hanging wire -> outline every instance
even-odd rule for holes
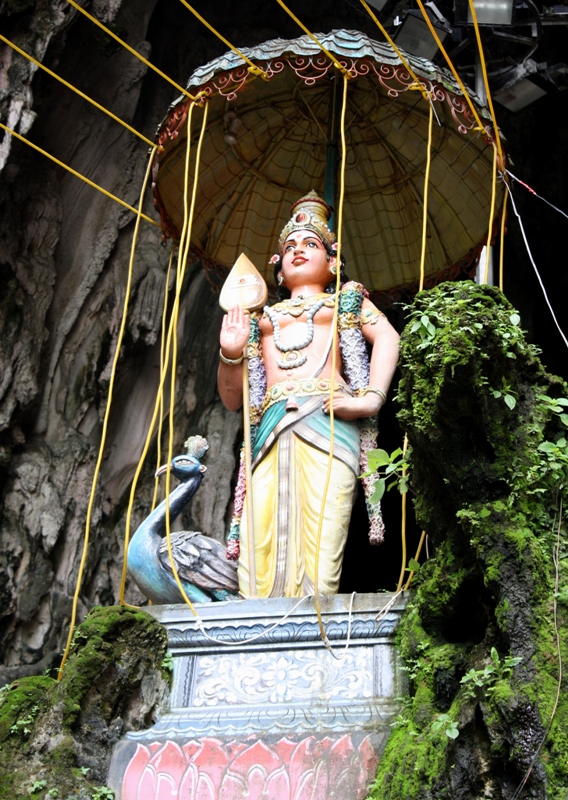
[[[173,556],[171,541],[171,527],[169,502],[170,498],[171,464],[173,455],[174,425],[175,397],[177,365],[177,330],[179,307],[179,297],[183,283],[178,279],[178,290],[177,294],[178,302],[174,304],[172,313],[173,331],[174,331],[171,376],[169,422],[169,435],[165,493],[166,497],[166,534],[168,554],[173,575],[182,597],[197,618],[197,612],[182,586]],[[194,181],[187,229],[185,250],[183,258],[184,272],[189,252],[192,226],[197,192],[200,157],[207,121],[208,106],[206,103],[204,111],[200,136],[197,147]]]
[[[5,37],[0,34],[0,39],[21,55],[40,68],[94,106],[120,124],[151,147],[154,147],[154,143],[127,123],[90,97],[45,66],[45,65],[21,49]],[[161,150],[164,148],[160,147],[157,149]]]
[[[490,212],[488,230],[486,248],[486,255],[484,277],[484,283],[487,284],[489,277],[490,253],[496,200],[497,174],[497,148],[494,147],[492,173],[492,191],[490,207]]]
[[[397,585],[397,594],[402,589],[403,581],[406,568],[407,552],[406,530],[407,514],[407,491],[401,494],[401,537],[402,553],[401,568],[399,578]],[[402,457],[404,460],[408,446],[408,435],[405,433],[402,453]],[[402,471],[402,476],[406,477],[406,470],[404,467]]]
[[[419,291],[423,291],[425,278],[425,262],[427,238],[428,212],[429,184],[431,165],[431,158],[433,127],[433,103],[430,104],[426,166],[425,170],[422,230],[422,239],[420,268]],[[403,582],[406,569],[407,549],[406,535],[407,511],[407,493],[403,492],[401,496],[401,543],[402,547],[401,566],[396,592],[400,592],[403,587]],[[408,435],[405,433],[403,447],[403,459],[408,447]],[[423,542],[426,534],[423,532],[415,560],[418,560]],[[404,588],[406,590],[409,586],[414,573],[411,574]],[[405,477],[407,472],[405,467],[401,473]]]
[[[425,100],[431,102],[427,91],[423,84],[412,69],[402,53],[384,27],[378,18],[369,6],[365,0],[359,0],[373,20],[402,63],[405,68],[414,80],[414,84],[408,88],[419,89],[422,93]]]
[[[352,77],[349,72],[335,57],[310,31],[293,13],[285,4],[282,0],[277,0],[278,3],[286,12],[318,46],[332,62],[335,67],[348,79]]]
[[[522,221],[515,204],[513,192],[510,191],[509,195],[515,216],[516,216],[519,223],[523,239],[532,265],[534,269],[540,286],[551,314],[558,330],[565,344],[568,348],[568,339],[561,328],[553,309],[530,249]]]
[[[483,124],[475,106],[472,101],[468,92],[441,41],[433,25],[421,0],[416,0],[425,20],[437,44],[453,74],[474,117],[478,126],[477,130],[485,132],[487,127]]]
[[[518,178],[514,175],[507,169],[505,171],[506,174],[526,189],[532,194],[544,202],[559,213],[566,218],[568,218],[568,214],[558,207],[539,194],[527,184]]]
[[[215,35],[231,50],[248,64],[248,70],[250,73],[262,78],[266,81],[270,80],[270,76],[233,45],[224,37],[185,0],[180,0],[181,3]]]
[[[118,333],[110,377],[107,402],[103,420],[101,440],[93,477],[87,511],[83,548],[72,606],[72,613],[67,641],[61,664],[58,673],[58,681],[62,678],[64,666],[68,657],[74,633],[79,597],[88,551],[92,513],[98,480],[106,442],[108,423],[112,402],[116,371],[125,330],[133,276],[134,258],[140,223],[142,206],[157,146],[154,146],[149,159],[140,195],[138,211],[133,235],[121,325]]]
[[[425,530],[423,530],[419,542],[414,559],[416,562],[419,559],[423,545],[427,535]],[[411,570],[408,579],[403,587],[403,591],[407,591],[409,588],[415,574],[415,570]]]
[[[485,59],[475,7],[473,0],[469,0],[469,5],[471,13],[478,45],[478,49],[487,100],[493,124],[494,136],[499,156],[501,169],[505,168],[505,162],[499,130],[493,105],[486,67]]]
[[[348,76],[344,74],[343,96],[340,120],[341,155],[340,174],[340,188],[337,221],[337,260],[336,283],[334,309],[332,323],[332,352],[329,413],[330,425],[329,457],[317,529],[314,572],[314,578],[315,606],[321,638],[325,646],[335,658],[338,658],[331,647],[324,627],[319,600],[319,560],[325,507],[330,484],[335,440],[335,418],[333,406],[337,355],[338,319],[339,298],[341,275],[341,257],[343,214],[345,187],[346,155],[345,118],[347,103],[347,94]]]
[[[192,101],[189,108],[187,123],[187,144],[184,183],[184,224],[178,254],[178,273],[176,277],[176,291],[168,331],[163,362],[163,371],[161,375],[153,413],[149,426],[144,446],[132,482],[126,516],[124,543],[124,555],[119,600],[122,605],[128,605],[124,600],[127,571],[127,555],[130,536],[131,519],[137,485],[150,445],[163,398],[163,388],[165,383],[170,357],[172,338],[175,334],[175,318],[174,311],[179,305],[181,289],[185,273],[186,263],[183,258],[188,222],[187,200],[189,179],[189,166],[192,116],[195,105]],[[200,162],[196,162],[196,174]],[[194,183],[197,176],[194,174]]]
[[[509,187],[505,183],[505,191],[502,209],[500,232],[500,245],[499,268],[499,287],[502,292],[504,291],[504,240],[506,223],[507,209],[507,204],[509,191]]]
[[[175,245],[171,250],[168,265],[165,284],[163,313],[162,314],[162,323],[160,347],[160,377],[167,369],[165,358],[165,350],[167,323],[168,300],[171,271],[175,252]],[[163,385],[162,390],[159,394],[159,417],[157,441],[156,472],[161,465],[161,443],[163,423],[164,406]],[[156,475],[151,510],[152,512],[156,508],[159,489],[159,476]]]
[[[0,122],[0,127],[44,156],[66,170],[103,194],[146,221],[160,228],[159,223],[149,217],[103,188],[72,168],[68,166],[55,157],[51,155],[24,137]],[[155,144],[153,149],[158,149]]]
[[[201,98],[205,96],[206,92],[200,92],[195,96],[192,95],[155,66],[148,61],[147,59],[121,39],[102,23],[84,9],[74,0],[67,0],[71,5],[79,11],[93,23],[100,28],[126,49],[148,67],[161,76],[161,77],[194,102],[198,102]]]

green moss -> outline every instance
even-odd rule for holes
[[[43,676],[26,678],[16,682],[0,694],[0,798],[7,800],[28,796],[32,787],[46,782],[44,788],[57,791],[59,797],[89,798],[95,789],[87,768],[81,761],[82,745],[87,740],[89,752],[109,746],[106,725],[121,716],[145,674],[153,673],[166,680],[161,664],[165,655],[167,639],[165,629],[147,614],[120,607],[94,609],[76,631],[61,682]],[[99,729],[98,741],[92,725],[93,719]]]
[[[400,417],[411,445],[411,481],[418,523],[428,531],[434,558],[421,568],[413,597],[399,627],[398,642],[409,684],[407,703],[387,744],[370,797],[386,800],[438,800],[460,796],[508,795],[523,779],[528,761],[547,737],[539,759],[535,763],[526,789],[530,796],[566,800],[568,776],[568,692],[562,691],[555,711],[559,666],[554,621],[556,600],[558,629],[568,664],[568,547],[561,536],[558,594],[554,592],[558,499],[568,486],[568,450],[562,398],[568,398],[568,387],[559,379],[546,374],[533,347],[526,343],[514,309],[497,289],[467,282],[443,285],[417,296],[401,340],[402,378],[399,387]],[[557,715],[547,735],[547,728],[553,711]]]

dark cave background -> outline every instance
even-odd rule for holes
[[[3,504],[0,536],[0,648],[3,654],[0,683],[53,666],[65,640],[84,529],[84,520],[121,307],[133,225],[131,216],[21,143],[13,142],[0,181],[0,483]],[[92,541],[79,611],[82,616],[92,605],[113,603],[118,596],[127,487],[137,460],[155,383],[167,255],[156,229],[141,231],[129,322],[115,397],[108,450],[98,491]],[[151,138],[177,91],[123,50],[62,0],[1,0],[0,31],[37,56],[48,66]],[[145,167],[146,147],[40,70],[35,72],[1,45],[0,119],[10,126],[31,124],[26,135],[35,143],[134,205]],[[216,296],[195,266],[184,289],[176,444],[192,433],[201,432],[210,440],[209,482],[195,499],[188,522],[220,538],[227,527],[240,434],[238,418],[222,409],[215,387],[218,331],[221,319]],[[176,0],[95,0],[86,7],[182,86],[196,67],[224,53],[227,48]],[[559,89],[517,114],[495,107],[514,173],[559,208],[568,209],[566,186],[568,94]],[[510,211],[505,242],[505,295],[519,311],[530,341],[542,348],[542,360],[550,371],[568,378],[566,347],[551,318],[514,217]],[[383,503],[389,538],[381,548],[371,548],[366,541],[364,510],[359,499],[346,552],[341,592],[394,589],[400,568],[400,497],[391,491]],[[513,192],[536,263],[560,323],[568,327],[564,306],[568,283],[563,244],[568,220],[517,184]],[[275,2],[195,1],[195,7],[236,46],[250,46],[274,37],[295,38],[302,32]],[[337,0],[323,4],[310,0],[290,0],[290,7],[311,30],[326,32],[336,28],[357,28],[380,40],[376,27],[355,1]],[[568,58],[568,31],[563,27],[546,28],[534,60],[555,64]],[[402,441],[393,389],[380,419],[381,446],[392,452]],[[151,499],[151,469],[148,465],[134,511],[134,524],[142,519]],[[408,556],[413,555],[419,535],[409,502]],[[404,323],[404,310],[398,307],[388,312],[399,331]],[[142,597],[130,586],[127,598],[138,603]],[[152,213],[150,192],[144,210]]]

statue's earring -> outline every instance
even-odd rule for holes
[[[335,276],[337,273],[337,267],[335,266],[330,266],[330,271],[331,275]]]
[[[278,285],[281,286],[284,284],[284,278],[282,274],[283,273],[279,273],[277,279]]]

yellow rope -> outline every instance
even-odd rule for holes
[[[500,251],[499,274],[499,287],[501,291],[504,291],[504,242],[506,219],[506,214],[509,188],[506,183],[502,211],[500,241]]]
[[[419,291],[423,291],[425,276],[425,261],[427,237],[428,207],[428,200],[429,180],[431,164],[431,156],[433,125],[433,107],[430,103],[428,135],[427,156],[424,184],[423,217],[422,240],[420,270]],[[401,498],[401,526],[402,560],[400,573],[397,588],[397,592],[402,589],[406,565],[407,548],[406,543],[407,503],[407,493],[402,493]],[[408,437],[405,433],[403,448],[403,457],[405,456],[408,445]],[[407,475],[406,468],[402,473],[403,477]],[[410,583],[411,577],[407,582],[406,589]]]
[[[476,12],[473,0],[469,0],[469,3],[477,41],[482,72],[484,81],[486,96],[493,124],[495,141],[499,155],[501,171],[505,169],[505,164],[501,141],[492,99],[488,79],[485,60]]]
[[[141,61],[148,67],[158,74],[183,94],[195,102],[205,95],[205,92],[199,92],[196,96],[192,96],[187,90],[183,88],[146,59],[138,52],[121,39],[103,24],[84,9],[74,0],[68,0],[69,3],[86,17],[119,43],[132,54]]]
[[[261,77],[266,81],[270,80],[270,76],[254,63],[237,48],[234,46],[224,37],[209,23],[185,0],[180,0],[180,2],[213,33],[230,49],[248,64],[249,64],[248,71],[255,75]]]
[[[166,534],[168,554],[174,578],[184,600],[197,618],[197,612],[182,586],[173,556],[171,541],[171,532],[169,503],[171,470],[171,463],[173,455],[175,401],[177,354],[177,328],[179,308],[179,300],[174,306],[172,315],[173,319],[173,347],[171,373],[168,456],[167,460],[168,468],[166,474]],[[184,273],[189,253],[192,225],[196,199],[198,180],[198,172],[202,145],[206,128],[208,107],[207,103],[205,106],[201,130],[197,148],[195,172],[194,178],[185,249],[183,256],[183,267]],[[179,290],[177,294],[178,299],[182,287],[180,279],[178,286]],[[190,133],[188,128],[188,138]]]
[[[422,12],[424,18],[440,50],[444,56],[447,63],[451,70],[476,121],[480,131],[486,131],[485,127],[470,97],[468,92],[442,43],[431,21],[421,0],[416,0]]]
[[[319,598],[319,560],[325,507],[330,483],[334,449],[335,435],[333,402],[337,359],[338,317],[340,283],[341,279],[341,257],[343,212],[345,189],[346,151],[345,124],[345,118],[347,102],[347,94],[348,76],[344,74],[343,98],[340,121],[340,132],[342,149],[340,171],[340,191],[338,207],[337,226],[337,263],[335,300],[332,324],[332,352],[329,413],[330,421],[330,432],[329,455],[327,470],[318,522],[316,542],[314,577],[314,590],[316,611],[320,633],[323,641],[329,646],[322,619]]]
[[[0,127],[49,159],[75,176],[79,178],[89,185],[129,210],[136,215],[156,226],[160,227],[159,223],[142,213],[122,200],[101,187],[80,173],[65,164],[10,128],[0,122]]]
[[[172,264],[175,251],[175,247],[172,247],[168,265],[165,286],[160,348],[160,377],[167,368],[165,364],[165,347],[167,323],[168,294]],[[160,401],[157,441],[156,470],[161,466],[161,442],[163,422],[164,401],[162,385],[162,390],[159,394],[159,403]],[[155,476],[155,480],[154,491],[151,508],[152,512],[156,506],[159,488],[159,476]]]
[[[0,39],[21,55],[40,68],[94,106],[101,111],[106,114],[142,140],[151,147],[154,147],[154,142],[150,140],[140,133],[127,123],[100,104],[48,68],[42,63],[29,54],[22,50],[4,36],[0,34]]]
[[[423,529],[421,536],[414,559],[416,561],[418,561],[426,535],[426,531]],[[406,591],[409,589],[410,585],[415,574],[415,570],[411,570],[408,579],[404,585],[403,590]]]
[[[110,377],[107,402],[103,420],[101,440],[93,478],[87,511],[83,550],[78,572],[77,582],[73,600],[70,627],[66,646],[58,674],[58,680],[62,679],[63,669],[69,654],[74,632],[80,591],[88,550],[92,511],[95,499],[96,489],[104,452],[108,427],[108,422],[112,403],[117,364],[119,359],[125,329],[133,275],[134,257],[141,216],[141,211],[154,157],[158,146],[154,146],[150,156],[140,196],[139,205],[133,236],[121,325],[117,338],[116,347]]]
[[[388,33],[380,21],[369,6],[365,0],[360,0],[361,3],[376,24],[379,29],[398,57],[405,68],[414,80],[414,84],[408,88],[420,89],[425,100],[430,101],[428,92],[413,70],[408,62],[404,57],[402,53]]]
[[[494,154],[492,172],[492,192],[490,210],[489,223],[486,247],[486,257],[484,277],[484,283],[487,284],[489,276],[490,253],[493,225],[496,199],[497,177],[497,148],[493,147]]]
[[[399,592],[402,588],[406,564],[407,547],[406,540],[407,503],[407,494],[406,492],[401,495],[402,501],[401,528],[402,554],[402,560],[400,573],[396,591]],[[408,445],[408,437],[406,433],[404,439],[402,456],[405,457]],[[405,477],[407,473],[404,467],[402,471],[402,476]]]
[[[126,516],[124,542],[124,553],[119,600],[122,605],[127,605],[124,598],[127,572],[127,557],[130,534],[132,512],[138,482],[151,442],[156,422],[161,406],[161,400],[169,362],[174,321],[172,312],[168,329],[164,359],[153,413],[142,452],[132,482]],[[192,117],[195,104],[191,102],[189,108],[187,122],[186,157],[184,180],[184,206],[187,206],[188,183]],[[182,263],[183,246],[187,227],[187,207],[186,209],[180,244],[178,251],[178,271],[183,273],[184,267]],[[174,304],[179,303],[180,283],[178,274]]]
[[[285,4],[282,0],[276,0],[279,4],[288,14],[304,31],[330,59],[335,67],[348,79],[352,77],[347,69],[342,65],[339,62],[332,53],[323,46],[323,45],[309,30],[292,12]]]
[[[181,292],[187,261],[191,236],[191,225],[197,187],[201,148],[207,120],[208,105],[205,104],[203,122],[197,150],[193,187],[191,212],[187,213],[188,180],[192,113],[195,104],[191,103],[187,123],[187,151],[184,181],[184,206],[185,210],[184,223],[178,254],[178,273],[176,283],[176,290],[166,343],[164,362],[164,371],[161,375],[153,414],[149,427],[143,451],[132,482],[125,528],[124,549],[125,555],[124,559],[120,593],[120,603],[126,605],[124,597],[127,567],[127,555],[130,533],[132,511],[137,484],[149,448],[160,407],[160,402],[167,373],[173,337],[175,349],[175,338]],[[166,474],[166,534],[170,561],[174,577],[184,599],[197,618],[197,613],[182,587],[173,560],[170,538],[169,513],[169,486],[170,468]],[[175,380],[175,362],[176,352],[172,361],[172,380]],[[169,443],[168,466],[171,462],[172,440]]]
[[[424,183],[423,216],[423,226],[420,269],[419,291],[422,291],[424,287],[425,271],[425,263],[427,236],[428,208],[428,202],[429,182],[431,163],[431,157],[433,130],[433,104],[429,103],[429,121],[428,132],[427,155]]]

